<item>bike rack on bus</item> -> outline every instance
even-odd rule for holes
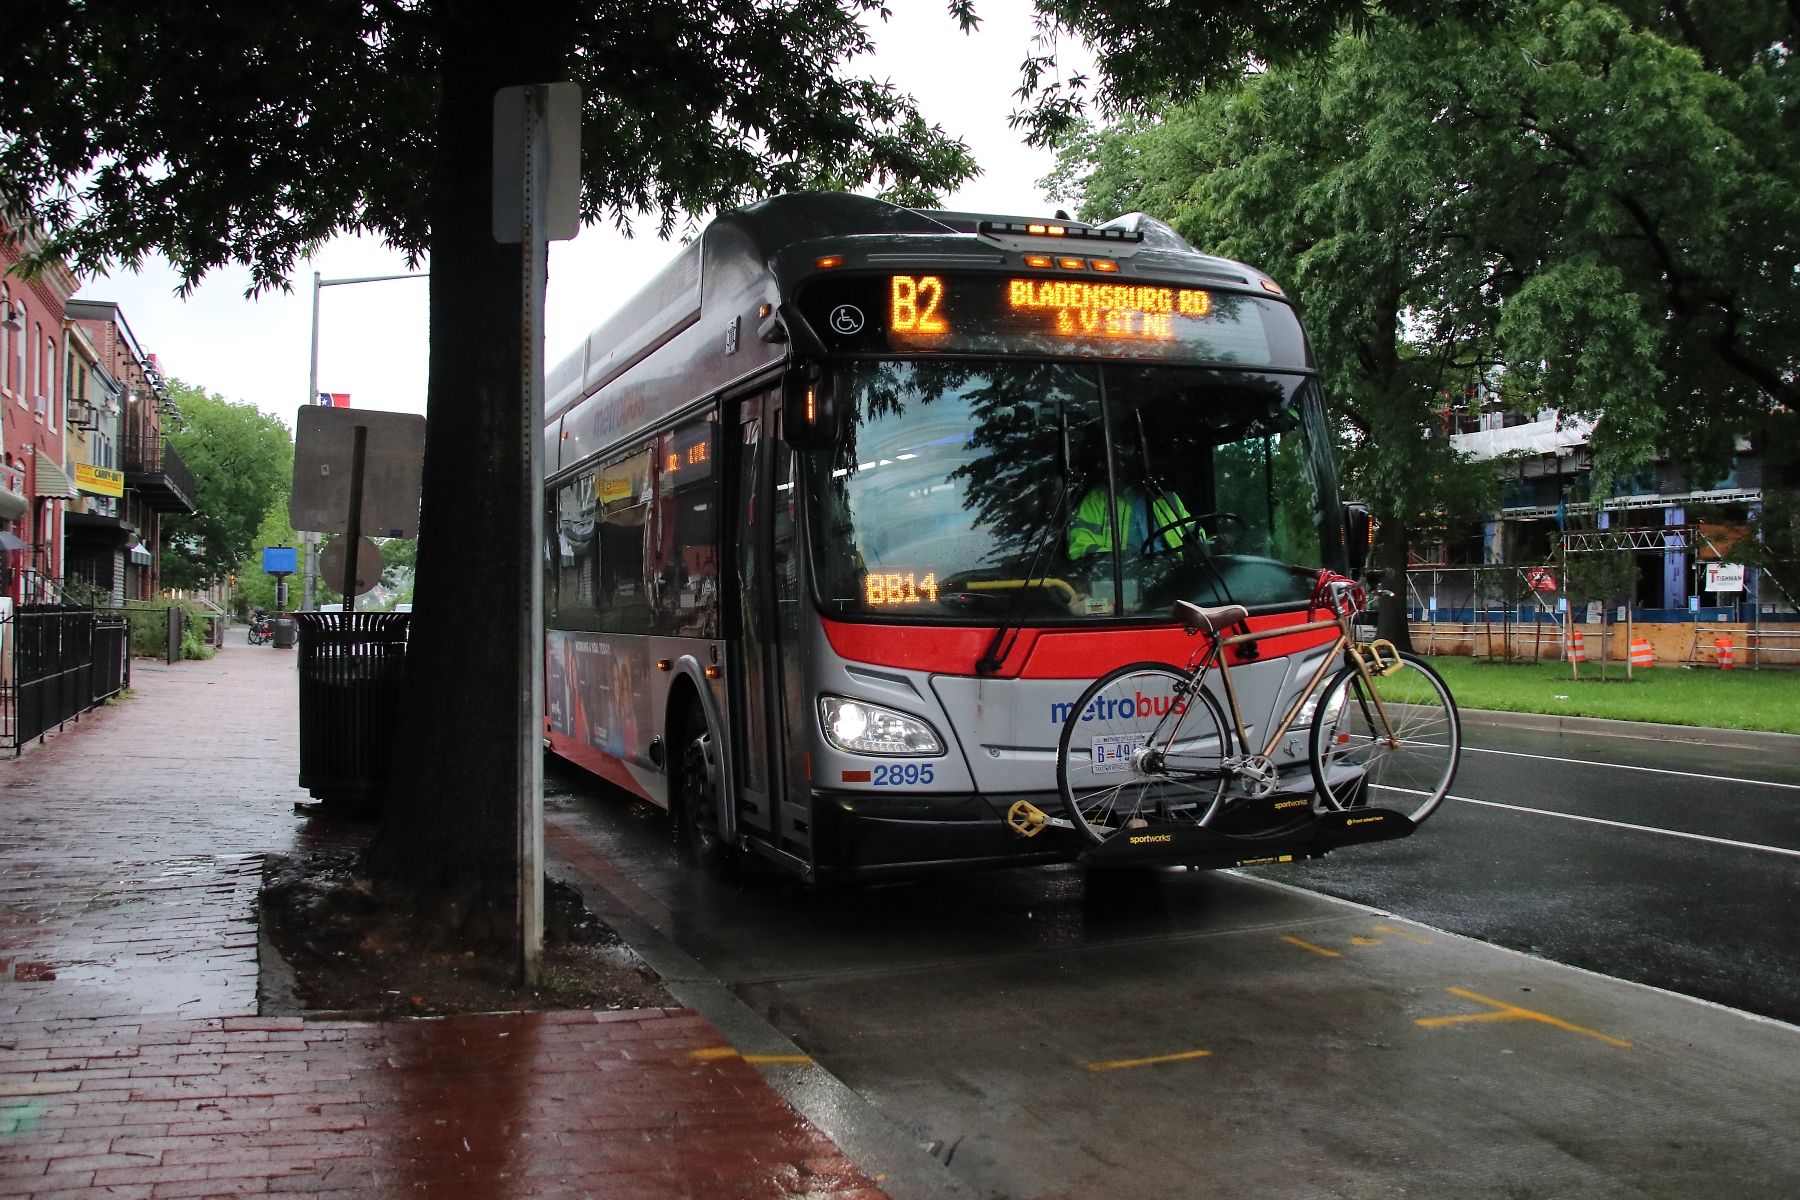
[[[1318,814],[1304,823],[1272,834],[1238,836],[1195,825],[1160,825],[1139,829],[1125,829],[1083,851],[1078,861],[1094,867],[1120,867],[1144,865],[1185,865],[1205,869],[1287,862],[1319,857],[1339,847],[1409,837],[1418,827],[1403,814],[1379,807],[1357,807]]]

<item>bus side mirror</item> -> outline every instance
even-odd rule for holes
[[[782,439],[796,449],[826,448],[835,444],[838,433],[838,405],[834,373],[822,365],[801,363],[792,368],[782,380]]]
[[[1370,511],[1366,505],[1358,502],[1345,502],[1343,506],[1343,527],[1350,576],[1355,577],[1360,575],[1368,561],[1372,539],[1372,520]]]

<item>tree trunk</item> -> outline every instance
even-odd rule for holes
[[[1413,650],[1407,606],[1408,594],[1407,568],[1409,564],[1410,539],[1403,521],[1395,518],[1380,521],[1377,529],[1372,555],[1376,569],[1372,576],[1373,587],[1392,594],[1379,596],[1377,636],[1391,642],[1399,649],[1409,651]]]
[[[517,795],[520,755],[541,753],[538,744],[519,745],[520,649],[529,596],[519,570],[524,438],[541,434],[527,429],[521,371],[522,247],[495,242],[491,229],[493,96],[500,87],[563,80],[571,27],[563,2],[518,0],[505,4],[447,0],[435,7],[443,81],[431,202],[431,315],[426,448],[414,608],[407,668],[407,703],[382,823],[369,860],[376,877],[407,890],[460,935],[504,953],[517,948],[519,833]]]

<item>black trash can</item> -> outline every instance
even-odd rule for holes
[[[366,802],[379,799],[387,777],[398,721],[410,613],[314,612],[293,614],[299,630],[300,785],[326,802]]]
[[[290,649],[295,648],[297,632],[295,620],[288,617],[277,617],[271,623],[272,645],[277,649]]]

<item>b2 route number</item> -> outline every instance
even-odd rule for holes
[[[901,786],[931,784],[934,778],[931,764],[907,763],[908,764],[877,765],[872,768],[871,783],[876,786]]]

